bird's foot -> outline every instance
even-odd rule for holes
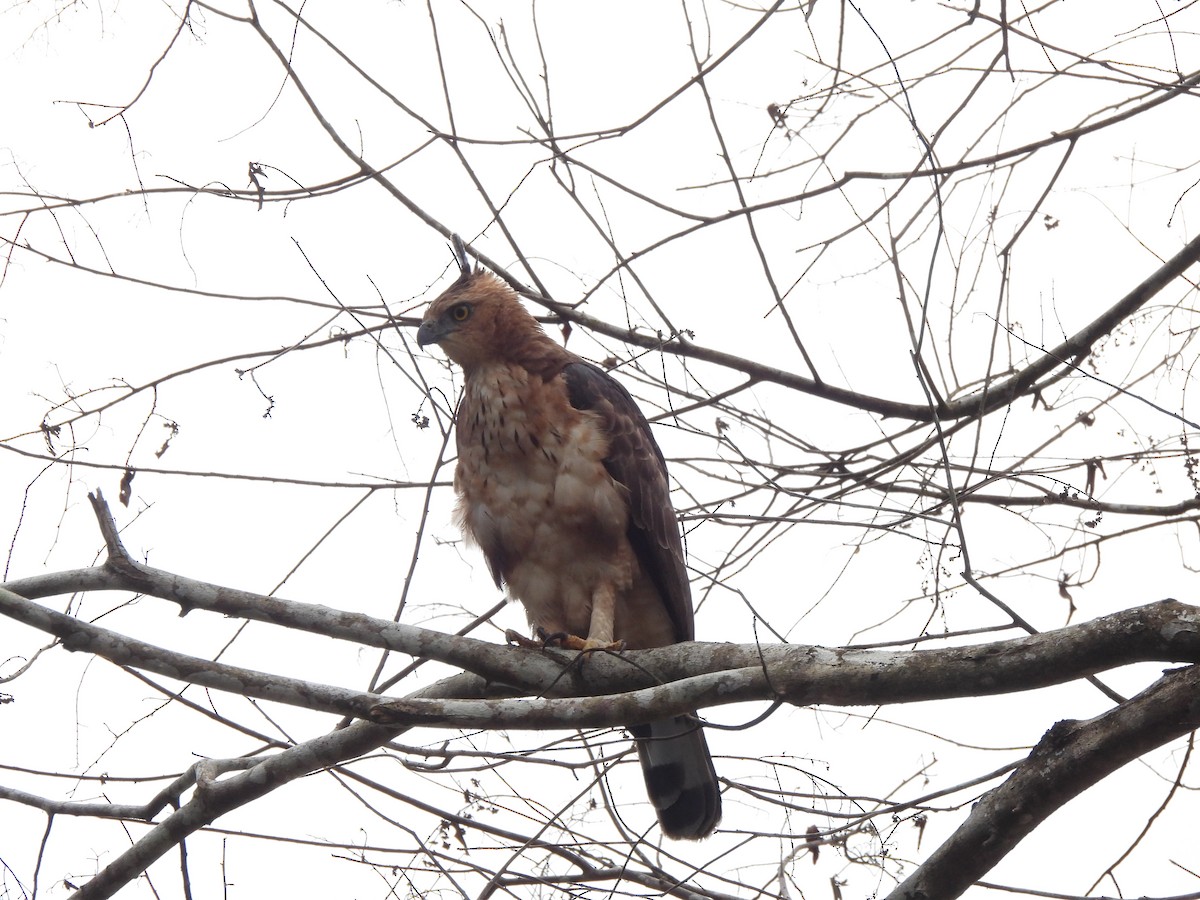
[[[535,631],[535,638],[528,638],[512,629],[505,630],[506,643],[528,649],[543,649],[549,647],[558,647],[585,652],[602,651],[620,652],[625,649],[625,641],[606,642],[577,636],[566,632],[549,632],[540,625]]]
[[[546,634],[543,629],[539,629],[539,637],[543,638],[545,645],[553,645],[582,652],[605,651],[620,652],[625,649],[625,641],[602,641],[591,638],[584,638],[565,632]]]
[[[546,646],[544,640],[528,638],[513,629],[506,629],[505,634],[505,640],[507,644],[520,647],[526,649],[542,649]]]

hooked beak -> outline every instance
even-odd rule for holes
[[[426,320],[419,326],[416,337],[417,343],[419,347],[424,347],[430,344],[438,343],[446,336],[446,330],[442,324],[437,320]]]

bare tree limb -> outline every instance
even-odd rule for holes
[[[178,845],[184,838],[211,823],[220,817],[257,799],[296,779],[371,751],[385,744],[397,732],[359,721],[345,729],[324,735],[263,759],[244,772],[220,780],[199,781],[193,798],[153,828],[73,895],[80,900],[99,900],[110,897],[140,875],[148,866]]]
[[[634,724],[695,709],[749,701],[849,705],[907,702],[1023,691],[1068,682],[1112,667],[1145,661],[1200,662],[1200,608],[1167,600],[1054,631],[989,644],[913,651],[847,650],[798,645],[677,644],[666,648],[590,657],[580,666],[575,652],[510,648],[449,636],[481,651],[446,655],[471,662],[501,660],[501,665],[481,664],[489,677],[471,683],[470,697],[499,699],[396,699],[206,660],[147,644],[37,604],[0,587],[0,613],[56,636],[68,650],[89,652],[113,662],[198,685],[315,710],[365,718],[390,726],[501,728],[582,728]],[[271,599],[272,622],[312,626],[312,606]],[[358,616],[357,627],[305,628],[343,639],[361,633],[377,646],[380,638],[371,634],[395,624]],[[239,592],[237,614],[251,618],[250,595]],[[537,696],[509,700],[514,690]],[[337,611],[315,608],[336,619]]]
[[[1005,782],[975,803],[965,823],[912,874],[888,895],[888,900],[927,900],[957,897],[980,878],[1055,810],[1124,765],[1151,750],[1200,727],[1200,665],[1168,673],[1142,693],[1110,711],[1087,721],[1062,720],[1048,731],[1024,763]]]

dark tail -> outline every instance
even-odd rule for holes
[[[663,832],[673,839],[700,839],[711,833],[721,816],[721,799],[718,781],[702,728],[692,718],[678,717],[629,728],[635,738],[649,797],[654,806]]]

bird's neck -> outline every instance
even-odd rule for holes
[[[495,347],[504,348],[504,352],[485,360],[473,361],[462,366],[467,379],[490,377],[489,373],[501,368],[516,366],[522,368],[532,376],[548,381],[560,373],[566,365],[575,360],[575,356],[554,341],[538,327],[517,337],[497,335]]]

